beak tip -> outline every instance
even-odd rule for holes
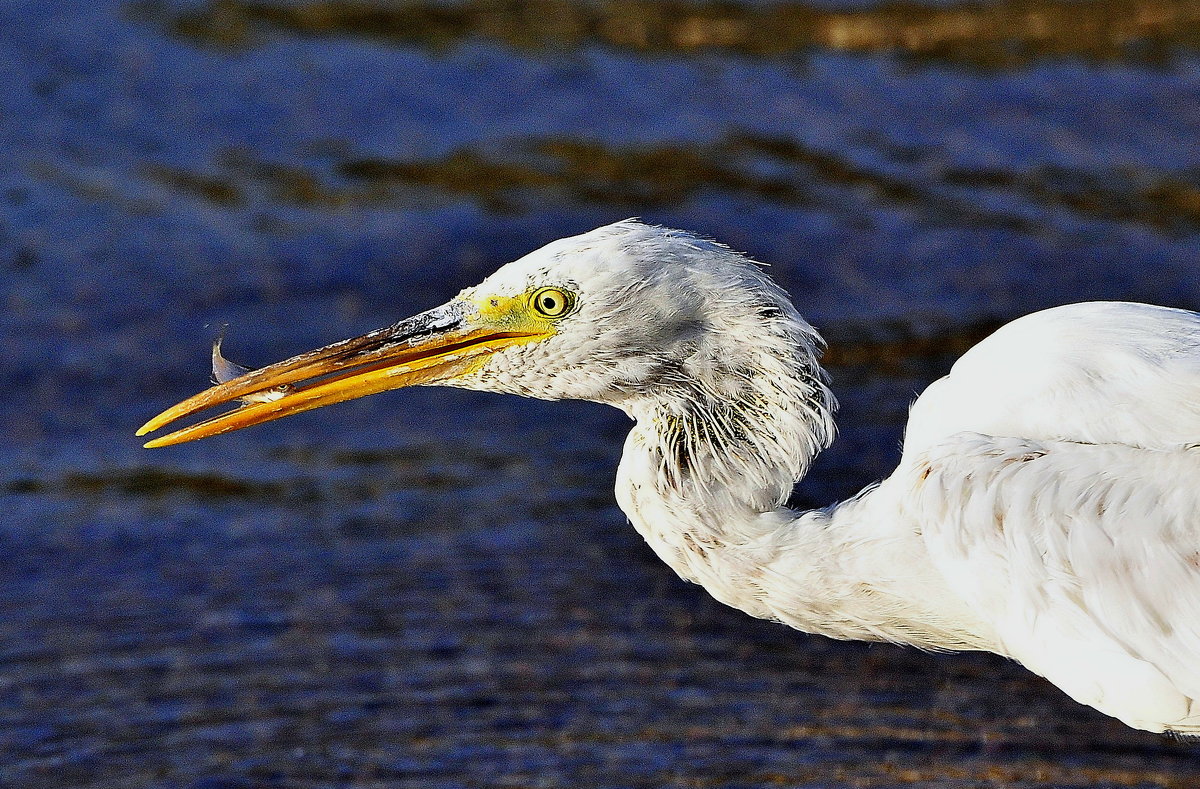
[[[170,445],[177,442],[169,440],[172,436],[168,435],[169,436],[162,436],[149,440],[142,445],[144,449],[155,449]]]
[[[177,406],[156,416],[149,420],[136,431],[135,435],[139,437],[155,431],[178,418],[173,412],[177,410]]]

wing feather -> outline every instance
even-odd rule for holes
[[[1162,448],[1200,442],[1200,314],[1182,310],[1122,302],[1090,302],[1063,306],[1028,315],[1007,324],[959,358],[949,375],[933,383],[913,405],[906,431],[905,460],[959,432]]]
[[[1193,731],[1200,726],[1200,666],[1200,448],[1148,449],[1117,444],[1088,444],[964,433],[938,443],[901,468],[913,493],[910,516],[919,524],[934,564],[961,597],[994,626],[1004,651],[1081,701],[1137,727],[1155,730]]]

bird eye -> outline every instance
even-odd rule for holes
[[[569,312],[574,302],[574,294],[555,288],[543,288],[534,292],[531,301],[533,307],[542,317],[554,319],[562,317]]]

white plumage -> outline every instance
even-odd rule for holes
[[[255,371],[192,398],[148,423],[143,433],[201,408],[273,389],[285,393],[150,442],[154,446],[202,437],[367,393],[415,383],[451,385],[549,398],[582,398],[616,405],[635,419],[618,473],[618,502],[656,553],[684,578],[703,584],[718,600],[756,615],[830,637],[884,640],[932,649],[982,649],[1009,656],[1052,681],[1077,700],[1143,730],[1200,733],[1200,448],[1200,316],[1190,312],[1126,303],[1076,304],[1020,318],[977,345],[915,402],[901,462],[894,474],[844,504],[800,514],[782,506],[817,452],[832,440],[834,400],[818,363],[821,339],[759,268],[737,253],[689,234],[627,221],[556,242],[514,262],[444,306],[396,325]]]

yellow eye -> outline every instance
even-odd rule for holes
[[[545,318],[556,319],[564,316],[573,308],[575,297],[572,293],[555,288],[541,288],[532,294],[531,303],[535,311]]]

